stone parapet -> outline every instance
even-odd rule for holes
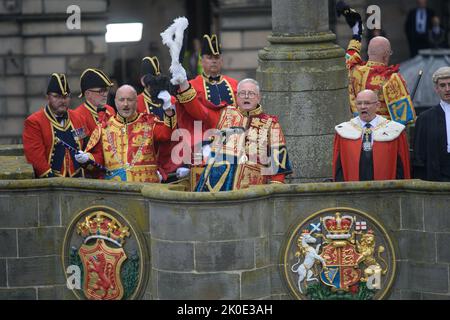
[[[397,273],[388,299],[450,299],[449,282],[450,257],[446,248],[450,235],[450,220],[448,215],[450,184],[415,180],[348,183],[313,183],[282,185],[265,185],[237,191],[216,193],[194,193],[179,191],[177,186],[77,179],[52,178],[36,180],[0,180],[0,240],[3,245],[0,251],[0,297],[24,299],[74,299],[72,292],[65,287],[64,269],[61,262],[62,244],[68,226],[79,212],[93,206],[107,206],[115,209],[134,225],[148,254],[145,258],[146,288],[139,297],[149,299],[292,299],[283,276],[284,263],[282,258],[288,234],[297,221],[305,219],[315,212],[328,208],[347,207],[363,211],[381,223],[393,240],[396,255]]]

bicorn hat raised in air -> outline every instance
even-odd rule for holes
[[[113,84],[107,75],[102,71],[98,69],[94,68],[87,68],[82,74],[80,78],[81,95],[80,96],[84,95],[85,91],[92,88],[102,88],[111,87]]]
[[[59,73],[53,73],[48,84],[47,90],[47,94],[51,92],[59,94],[64,96],[70,93],[70,89],[65,74]]]
[[[219,55],[221,54],[221,50],[217,35],[213,34],[210,36],[206,34],[203,37],[202,42],[201,55]]]
[[[148,56],[142,59],[141,65],[141,69],[140,73],[141,77],[142,77],[149,74],[153,76],[156,76],[160,74],[160,66],[158,58],[155,56],[152,57]]]

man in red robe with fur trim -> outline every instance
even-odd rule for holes
[[[70,89],[65,74],[53,73],[50,79],[47,90],[47,105],[27,118],[24,124],[23,139],[24,153],[28,162],[33,166],[34,171],[36,178],[61,177],[84,177],[84,171],[75,159],[76,150],[83,149],[83,140],[86,136],[86,129],[83,118],[78,115],[72,110],[69,109],[70,101]]]
[[[333,176],[335,181],[362,181],[379,180],[410,179],[410,165],[408,144],[404,125],[384,118],[376,114],[380,104],[375,93],[371,90],[363,90],[356,96],[356,104],[359,115],[351,120],[340,124],[335,127],[336,132],[334,141],[333,160]]]

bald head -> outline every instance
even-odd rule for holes
[[[137,92],[132,86],[128,85],[124,85],[117,89],[116,93],[115,102],[119,115],[126,119],[128,119],[134,116],[136,112],[137,106]]]
[[[368,51],[369,60],[383,63],[388,64],[389,60],[389,58],[392,52],[391,50],[391,46],[389,41],[387,38],[380,36],[376,36],[378,37],[375,37],[369,42]]]

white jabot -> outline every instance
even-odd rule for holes
[[[440,104],[445,114],[446,129],[447,137],[447,152],[450,153],[450,104],[445,102],[442,99]]]

